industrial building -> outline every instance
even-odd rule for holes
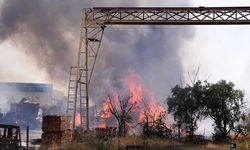
[[[0,84],[0,99],[2,103],[4,103],[5,108],[0,108],[5,111],[0,111],[0,123],[5,123],[18,125],[22,128],[24,128],[28,125],[32,129],[39,129],[41,126],[41,119],[44,110],[48,110],[52,109],[50,108],[53,104],[53,86],[52,84],[30,83],[21,83],[7,82],[3,82],[1,83]]]
[[[36,102],[43,106],[44,105],[50,105],[52,104],[53,90],[53,85],[51,84],[33,83],[24,83],[6,82],[1,82],[0,85],[0,99],[3,100],[7,100],[10,102],[16,102],[21,100],[19,99],[25,98],[32,102]]]

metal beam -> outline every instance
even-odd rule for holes
[[[160,7],[156,8],[152,7],[140,7],[142,8],[134,7],[95,7],[91,9],[85,9],[85,25],[101,25],[99,24],[106,25],[139,25],[224,25],[231,24],[235,25],[240,24],[250,24],[250,7]]]

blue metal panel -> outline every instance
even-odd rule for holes
[[[53,88],[53,85],[51,84],[34,83],[16,83],[6,82],[4,83],[0,83],[0,91],[12,91],[29,92],[52,92]]]

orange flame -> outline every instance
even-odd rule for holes
[[[100,116],[102,118],[110,118],[112,114],[111,113],[109,109],[109,99],[105,99],[107,100],[102,104],[102,108],[103,112]]]
[[[190,136],[190,134],[188,130],[182,129],[182,134],[186,136]]]
[[[162,112],[166,112],[166,109],[158,104],[157,104],[155,96],[153,92],[145,85],[141,83],[140,82],[140,75],[134,72],[130,72],[124,81],[125,81],[125,85],[128,87],[129,93],[132,97],[130,100],[131,105],[136,103],[138,107],[139,108],[133,111],[139,114],[138,115],[137,119],[138,121],[142,121],[145,119],[145,115],[144,113],[145,111],[149,111],[150,115],[153,115],[153,119],[152,116],[150,122],[151,121],[155,120]],[[102,118],[107,119],[111,117],[112,115],[109,111],[109,99],[106,99],[102,105],[102,111],[103,113],[99,116]],[[113,91],[114,104],[115,106],[119,106],[118,95],[116,91]],[[101,122],[100,126],[104,126],[105,123]],[[146,100],[148,102],[143,102]]]
[[[76,116],[75,121],[76,126],[80,126],[81,124],[81,116],[79,112],[76,112]]]
[[[99,126],[99,128],[106,128],[107,127],[105,123],[103,122],[101,122]]]
[[[139,121],[143,121],[145,117],[144,113],[146,109],[150,109],[146,111],[148,111],[153,114],[154,117],[151,119],[155,120],[160,114],[162,112],[166,111],[164,107],[161,106],[156,103],[156,99],[153,92],[146,86],[140,83],[140,77],[137,73],[133,72],[132,72],[127,76],[126,80],[129,88],[129,91],[133,97],[131,99],[131,103],[135,103],[136,102],[139,106],[138,114],[139,112],[138,119]],[[144,108],[146,107],[148,107],[144,105],[148,102],[145,102],[143,103],[143,98],[145,98],[144,100],[150,99],[149,100],[148,105],[149,108]]]
[[[149,110],[153,118],[151,119],[156,120],[159,115],[161,115],[161,113],[166,112],[165,108],[163,106],[157,105],[155,99],[151,99],[149,103],[149,109],[151,110]]]
[[[142,99],[143,85],[142,85],[138,82],[140,78],[138,74],[132,73],[126,78],[126,81],[128,85],[130,94],[132,95],[131,102],[132,103],[137,103],[141,102]]]

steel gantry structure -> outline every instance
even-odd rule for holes
[[[76,113],[80,111],[80,128],[88,131],[90,127],[89,114],[89,89],[90,83],[103,35],[104,30],[107,25],[231,25],[235,25],[250,24],[250,7],[157,7],[159,8],[145,7],[136,8],[134,7],[97,7],[89,9],[83,9],[80,37],[77,65],[72,67],[71,68],[69,83],[67,107],[67,114],[72,117],[72,129],[75,129],[76,125],[75,121],[77,117]]]

